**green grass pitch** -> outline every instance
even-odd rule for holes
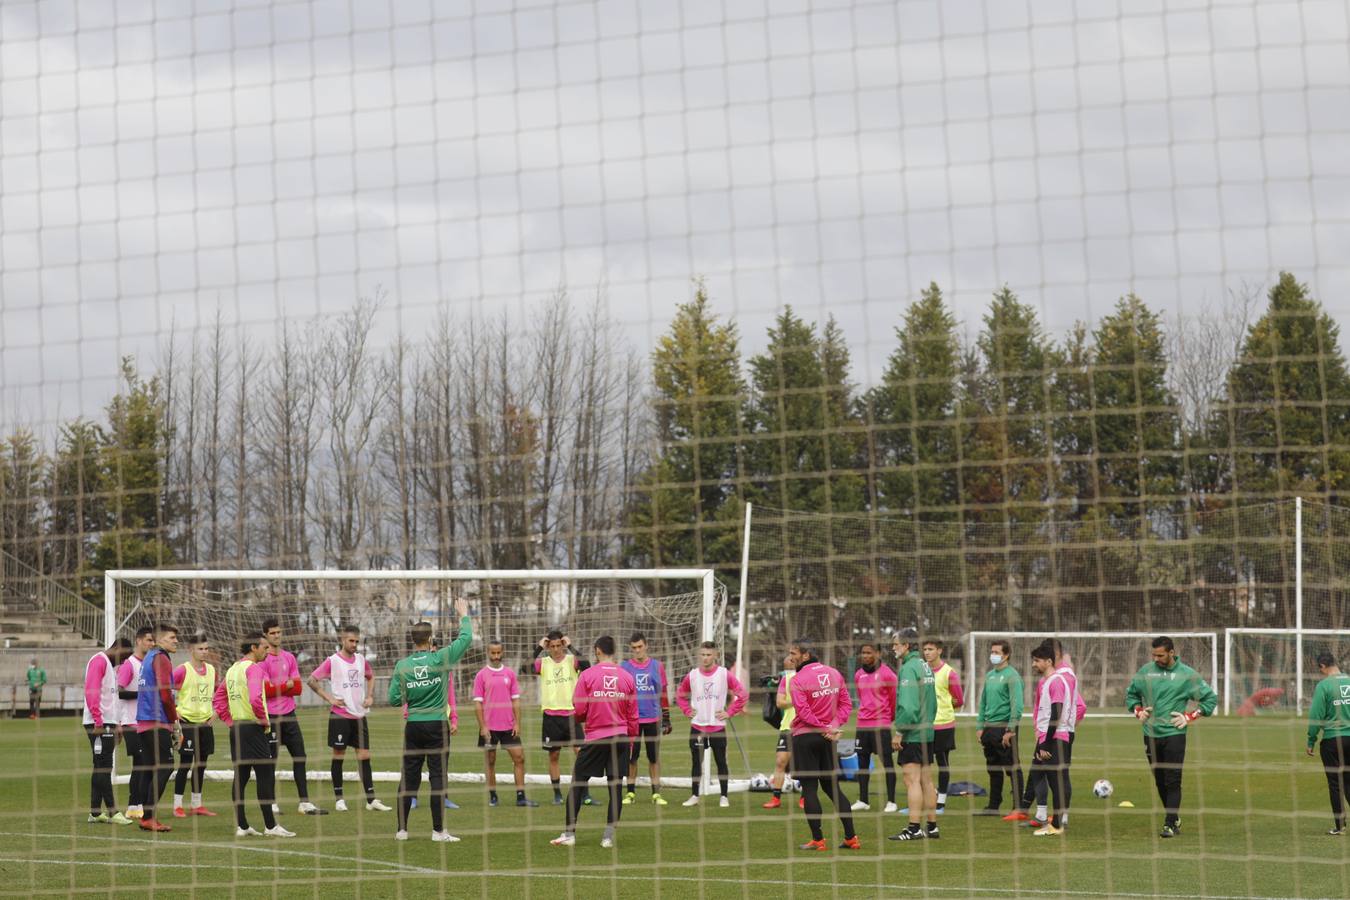
[[[463,807],[446,815],[459,844],[432,844],[426,802],[412,814],[410,842],[394,842],[394,813],[353,812],[311,818],[296,814],[294,784],[281,782],[282,823],[299,834],[295,839],[234,839],[226,783],[208,782],[205,801],[223,815],[217,819],[172,820],[174,832],[156,837],[134,828],[86,824],[88,743],[74,718],[0,722],[0,893],[7,895],[78,895],[217,897],[495,897],[528,898],[936,897],[1350,897],[1350,838],[1326,836],[1330,818],[1321,764],[1303,755],[1303,726],[1291,719],[1202,719],[1189,740],[1182,837],[1164,841],[1138,728],[1132,720],[1089,717],[1079,735],[1073,768],[1074,802],[1069,831],[1063,838],[1036,838],[1026,829],[969,814],[979,800],[954,798],[941,820],[941,842],[899,845],[884,839],[902,826],[904,817],[873,811],[856,815],[863,852],[803,853],[793,849],[809,836],[794,796],[782,811],[761,810],[762,794],[733,793],[731,809],[680,807],[686,791],[668,790],[669,807],[651,807],[646,789],[624,813],[616,851],[600,849],[604,807],[584,807],[574,849],[549,847],[563,820],[546,787],[530,786],[540,809],[515,808],[505,754],[499,762],[503,806],[489,809],[482,786],[457,785],[450,794]],[[381,710],[372,719],[376,769],[396,768],[401,725],[393,711]],[[771,771],[774,734],[743,716],[736,730],[754,771]],[[987,784],[971,725],[961,724],[953,778]],[[328,771],[322,711],[303,716],[312,770]],[[688,775],[688,750],[680,726],[663,744],[667,773]],[[461,732],[452,745],[451,766],[456,772],[480,769],[473,738]],[[1113,780],[1117,794],[1106,803],[1091,796],[1090,785],[1101,776]],[[545,771],[531,720],[529,771]],[[313,783],[312,797],[331,809],[330,785]],[[827,835],[838,844],[838,823],[826,803]],[[733,776],[745,777],[744,757],[732,746]],[[395,784],[379,783],[379,796],[393,804]],[[261,826],[256,804],[250,801],[250,821]],[[359,786],[348,783],[348,797],[360,798]]]

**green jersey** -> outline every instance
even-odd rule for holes
[[[27,681],[30,692],[41,689],[47,681],[47,675],[44,669],[34,666],[27,669]]]
[[[1023,681],[1017,670],[1010,665],[992,669],[987,675],[977,714],[977,728],[982,729],[990,725],[1017,728],[1023,712]]]
[[[1171,668],[1165,668],[1152,661],[1143,666],[1131,680],[1126,693],[1126,709],[1132,712],[1137,707],[1152,707],[1151,715],[1143,724],[1144,733],[1149,737],[1164,738],[1181,734],[1182,730],[1171,724],[1171,715],[1176,712],[1186,713],[1189,701],[1196,700],[1200,714],[1207,716],[1212,715],[1217,705],[1218,699],[1214,691],[1195,670],[1177,659]]]
[[[1323,738],[1332,738],[1350,736],[1350,674],[1338,673],[1324,678],[1316,687],[1309,712],[1308,747],[1314,747],[1320,731]]]
[[[451,666],[459,660],[472,641],[471,622],[468,617],[461,618],[459,634],[451,644],[437,651],[427,650],[417,651],[397,663],[391,678],[388,696],[389,704],[396,706],[407,705],[406,717],[408,721],[445,721],[447,714],[447,696]]]
[[[937,703],[935,681],[932,671],[917,651],[910,651],[903,657],[898,675],[896,710],[894,730],[906,743],[930,743],[934,737],[933,723],[936,715]]]

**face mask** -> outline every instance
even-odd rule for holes
[[[1004,658],[999,654],[992,654],[988,657],[991,664],[996,666],[1001,664]]]

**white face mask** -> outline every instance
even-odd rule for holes
[[[989,660],[991,664],[996,666],[1000,665],[1003,661],[1003,657],[999,654],[994,653],[989,655]]]

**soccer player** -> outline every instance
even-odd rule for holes
[[[1028,774],[1022,798],[1012,813],[1003,817],[1003,821],[1018,822],[1024,826],[1040,830],[1048,821],[1049,768],[1032,766]],[[1076,709],[1074,718],[1075,728],[1069,735],[1067,747],[1063,748],[1066,763],[1071,765],[1078,726],[1086,716],[1086,705],[1080,691],[1076,691],[1074,701]],[[1051,672],[1065,667],[1074,672],[1071,658],[1057,638],[1046,638],[1041,645],[1053,654],[1054,664]],[[1033,691],[1032,722],[1038,721],[1041,696],[1041,682],[1037,681]],[[1060,826],[1067,824],[1069,815],[1068,809],[1060,812]],[[1033,804],[1036,808],[1034,816],[1027,815]]]
[[[30,704],[29,719],[34,720],[39,717],[43,688],[47,681],[47,674],[43,668],[39,666],[37,658],[30,658],[30,665],[26,673]]]
[[[1343,835],[1346,830],[1345,800],[1350,800],[1350,675],[1341,672],[1332,653],[1323,651],[1316,656],[1316,663],[1323,678],[1315,689],[1309,712],[1307,755],[1313,756],[1320,732],[1321,738],[1320,754],[1328,785],[1333,822],[1329,835]]]
[[[331,707],[328,725],[328,742],[332,752],[331,774],[336,810],[342,812],[349,811],[344,796],[343,773],[345,755],[348,748],[355,749],[366,799],[366,808],[370,811],[391,811],[389,807],[376,798],[369,746],[369,730],[366,716],[373,703],[374,676],[368,661],[356,651],[361,633],[354,624],[340,627],[340,648],[312,671],[307,684]],[[329,680],[332,694],[323,688],[322,680]]]
[[[1041,827],[1031,833],[1038,837],[1063,835],[1073,791],[1069,778],[1069,741],[1077,724],[1078,678],[1068,666],[1055,667],[1055,648],[1047,641],[1031,652],[1031,666],[1041,678],[1036,705],[1036,749],[1031,761],[1031,769],[1046,781],[1049,791],[1049,816]]]
[[[540,641],[534,662],[534,671],[540,680],[539,693],[543,716],[542,726],[543,746],[548,755],[549,776],[553,789],[555,806],[563,803],[559,757],[563,747],[572,747],[574,754],[579,752],[579,744],[584,738],[584,727],[573,717],[572,699],[581,673],[590,665],[570,652],[570,641],[560,629],[553,629]],[[588,806],[591,802],[588,791],[583,791],[584,801]]]
[[[293,776],[299,798],[298,812],[309,815],[323,815],[328,811],[319,808],[309,800],[307,782],[307,762],[303,733],[295,713],[297,697],[301,695],[303,687],[296,657],[282,647],[283,633],[278,618],[268,618],[263,623],[263,633],[269,645],[269,654],[262,664],[264,673],[278,694],[268,697],[268,716],[272,731],[271,740],[273,749],[279,760],[279,748],[284,745],[292,759]]]
[[[895,716],[897,676],[894,671],[882,661],[876,645],[871,643],[862,644],[859,653],[859,667],[854,674],[854,684],[859,700],[856,740],[858,767],[859,800],[853,804],[852,810],[869,810],[870,763],[873,755],[879,756],[884,768],[887,801],[884,812],[894,812],[898,809],[895,799],[897,781],[891,742],[891,727]]]
[[[932,776],[932,765],[934,761],[934,737],[933,724],[936,713],[937,700],[933,674],[921,655],[918,631],[913,628],[904,628],[893,641],[892,648],[901,665],[898,674],[897,701],[892,748],[897,750],[907,793],[908,824],[906,829],[887,838],[897,841],[941,838],[936,818],[936,796]]]
[[[132,768],[128,783],[129,797],[126,817],[139,820],[143,815],[143,798],[146,773],[141,765],[140,740],[135,728],[137,709],[137,691],[143,659],[154,646],[155,638],[154,628],[143,627],[138,629],[133,640],[133,652],[119,664],[117,675],[118,697],[118,726]]]
[[[764,809],[774,809],[782,807],[781,796],[789,770],[791,755],[791,726],[795,713],[791,700],[790,685],[792,677],[796,674],[795,667],[788,660],[794,658],[790,652],[784,663],[776,693],[776,704],[783,713],[779,728],[775,757],[775,769],[770,781],[773,793],[771,799],[763,804]],[[804,798],[798,802],[804,803]]]
[[[173,815],[179,819],[191,815],[215,817],[215,813],[205,807],[202,800],[204,774],[209,757],[214,753],[214,731],[211,724],[213,712],[212,704],[217,684],[215,667],[207,661],[211,651],[210,644],[203,634],[188,637],[190,657],[188,662],[175,668],[173,672],[173,683],[177,692],[176,703],[182,726],[182,739],[179,749],[179,765],[175,778],[175,789],[173,801]],[[184,809],[184,794],[190,774],[192,783],[191,806]]]
[[[396,664],[389,686],[388,703],[405,709],[403,760],[395,840],[408,840],[407,828],[412,799],[419,790],[424,766],[429,771],[432,842],[458,842],[458,838],[445,830],[443,800],[445,785],[445,764],[449,743],[447,718],[447,686],[452,668],[472,642],[472,630],[466,598],[457,598],[455,604],[460,620],[460,630],[455,640],[445,648],[431,651],[432,624],[420,621],[410,630],[415,652]]]
[[[719,807],[729,807],[729,767],[727,761],[726,723],[744,708],[748,700],[748,691],[726,668],[718,664],[717,644],[707,640],[699,646],[699,666],[685,675],[677,689],[676,699],[680,709],[691,721],[689,744],[692,759],[691,776],[691,796],[682,804],[687,807],[699,804],[704,751],[710,748],[717,768],[720,790]]]
[[[668,803],[661,795],[659,753],[661,735],[670,735],[672,728],[669,709],[667,676],[663,664],[648,655],[648,645],[644,634],[634,631],[629,640],[630,658],[620,665],[635,679],[639,714],[639,740],[632,745],[628,766],[628,776],[623,805],[635,803],[638,763],[644,744],[647,757],[653,805],[664,806]]]
[[[955,738],[956,728],[955,710],[963,707],[964,697],[959,675],[943,658],[945,644],[940,640],[930,639],[925,641],[920,651],[933,674],[937,705],[934,721],[933,752],[938,769],[936,811],[939,815],[944,812],[950,778],[950,754],[956,750]]]
[[[504,648],[499,640],[487,644],[488,663],[475,676],[472,695],[479,732],[478,746],[484,749],[485,763],[485,779],[489,792],[489,805],[495,807],[498,803],[495,766],[498,746],[504,747],[512,759],[517,807],[534,807],[539,805],[525,796],[525,761],[519,733],[520,711],[520,688],[515,671],[503,665]]]
[[[615,830],[621,814],[621,789],[630,745],[639,733],[636,685],[631,675],[615,663],[616,641],[612,636],[604,635],[596,639],[593,649],[595,664],[579,674],[571,701],[576,718],[585,728],[584,744],[575,759],[565,816],[565,830],[549,843],[555,846],[575,845],[575,828],[585,789],[591,777],[604,776],[608,786],[607,823],[601,843],[602,848],[614,848]]]
[[[266,702],[267,682],[262,663],[268,654],[269,646],[260,631],[244,635],[240,645],[241,658],[228,669],[213,697],[213,708],[217,716],[229,729],[232,764],[234,769],[232,796],[236,820],[236,838],[260,834],[249,825],[244,808],[244,794],[251,775],[257,776],[257,796],[265,826],[264,835],[286,838],[296,836],[276,822],[273,806],[275,791],[275,761],[272,755]]]
[[[791,728],[792,740],[792,761],[794,772],[801,783],[806,816],[812,839],[799,847],[803,850],[824,852],[827,848],[821,825],[822,805],[817,791],[822,784],[831,798],[844,829],[845,839],[839,849],[860,850],[860,842],[854,830],[850,807],[840,785],[837,743],[851,715],[852,703],[844,678],[838,671],[818,662],[812,640],[801,638],[794,641],[789,648],[788,665],[796,668],[796,675],[791,681],[789,689],[795,712]]]
[[[170,656],[177,648],[178,640],[177,629],[170,625],[162,624],[155,629],[155,646],[147,653],[140,670],[137,691],[136,729],[144,775],[142,800],[145,813],[140,822],[140,829],[155,832],[170,831],[170,826],[155,819],[155,809],[172,774],[174,765],[173,748],[181,736],[173,684],[173,666]]]
[[[1005,777],[1008,782],[1015,812],[1023,792],[1023,780],[1018,753],[1018,730],[1023,708],[1023,686],[1020,674],[1010,663],[1011,643],[1002,639],[991,642],[989,660],[993,667],[987,674],[977,713],[977,738],[982,748],[990,781],[989,799],[985,807],[975,812],[976,816],[997,816],[1001,807]]]
[[[1145,751],[1165,813],[1164,824],[1159,837],[1172,838],[1179,834],[1182,775],[1186,746],[1186,730],[1198,717],[1213,715],[1219,699],[1213,690],[1194,669],[1181,662],[1170,637],[1160,636],[1152,640],[1152,660],[1139,670],[1129,684],[1126,694],[1126,707],[1143,725]],[[1189,701],[1195,701],[1198,708],[1188,711]]]
[[[133,820],[125,816],[117,807],[113,790],[112,775],[115,751],[118,739],[118,708],[117,669],[132,650],[132,642],[122,637],[111,646],[93,655],[87,663],[84,684],[84,705],[82,721],[91,745],[93,763],[90,784],[90,806],[89,823],[129,825]]]

